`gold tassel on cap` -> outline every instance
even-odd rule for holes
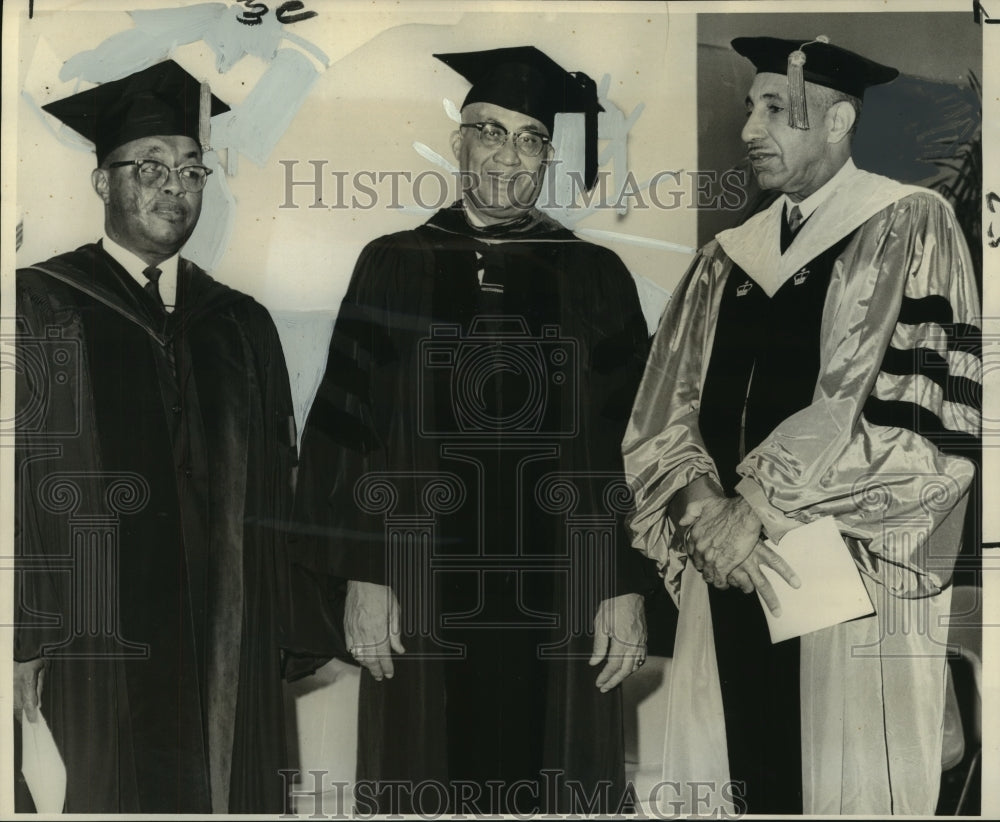
[[[198,128],[199,142],[203,153],[209,151],[211,147],[210,131],[211,107],[212,96],[210,87],[207,82],[201,82],[200,87],[199,112],[199,124]]]
[[[829,37],[820,34],[816,39],[803,44],[796,50],[790,53],[788,57],[787,74],[789,101],[789,126],[797,129],[806,130],[810,129],[806,101],[803,68],[807,58],[803,50],[806,46],[816,43],[829,43]]]

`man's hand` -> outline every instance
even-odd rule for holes
[[[693,563],[706,581],[721,589],[729,588],[727,580],[732,571],[744,561],[754,549],[760,536],[761,522],[748,503],[741,497],[728,498],[716,497],[696,501],[689,504],[677,525],[689,528],[683,541]]]
[[[607,662],[596,680],[596,684],[603,694],[619,684],[644,663],[646,656],[646,641],[647,635],[643,599],[640,594],[626,594],[601,601],[594,622],[594,636],[593,653],[588,665],[595,666],[607,657]]]
[[[38,714],[44,682],[46,663],[45,659],[40,658],[24,662],[14,661],[14,681],[13,710],[16,717],[20,720],[23,711],[28,721],[33,723],[37,721]]]
[[[784,559],[761,541],[755,547],[748,558],[729,574],[728,581],[748,594],[755,590],[759,592],[765,603],[774,616],[781,616],[780,602],[770,583],[760,568],[766,566],[772,568],[793,588],[800,588],[801,582],[797,575]]]
[[[346,641],[349,651],[360,664],[367,669],[377,681],[393,677],[394,671],[391,652],[406,653],[400,638],[400,611],[397,598],[390,587],[372,583],[350,580],[347,584],[344,624]]]

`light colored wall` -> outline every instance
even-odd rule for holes
[[[435,53],[534,44],[570,70],[583,70],[606,88],[609,115],[639,115],[622,143],[601,143],[620,186],[629,170],[640,185],[661,172],[696,167],[694,15],[670,14],[659,4],[500,4],[363,3],[308,0],[318,17],[284,27],[286,33],[309,42],[309,48],[291,38],[278,41],[281,52],[294,52],[299,75],[315,72],[315,82],[281,137],[260,164],[233,149],[209,156],[219,165],[206,190],[202,220],[185,253],[210,268],[216,278],[256,297],[274,313],[284,343],[301,426],[324,363],[331,324],[361,248],[374,237],[415,226],[428,217],[400,177],[399,208],[391,208],[390,178],[376,187],[381,198],[374,208],[313,208],[313,188],[297,187],[286,201],[287,160],[295,180],[312,179],[314,161],[323,165],[323,202],[337,206],[336,172],[345,172],[345,200],[351,200],[350,182],[357,173],[444,171],[413,148],[417,141],[451,162],[449,137],[454,127],[442,101],[461,103],[469,84],[431,56]],[[73,92],[75,83],[57,78],[65,60],[93,71],[128,70],[128,47],[154,61],[160,52],[127,39],[102,46],[109,37],[143,36],[198,77],[209,80],[216,94],[235,108],[248,100],[264,77],[278,70],[274,55],[237,57],[232,36],[248,38],[241,47],[254,50],[253,32],[228,20],[228,29],[170,50],[163,23],[109,8],[154,9],[165,4],[136,2],[93,5],[86,13],[40,11],[20,30],[17,204],[24,235],[17,264],[29,264],[98,238],[103,223],[100,204],[89,183],[94,156],[39,110],[39,105]],[[615,249],[639,281],[652,328],[668,294],[688,265],[696,238],[697,214],[687,178],[660,177],[658,196],[670,209],[657,208],[648,196],[630,199],[628,212],[602,209],[574,225],[577,230],[602,232],[588,238]],[[216,147],[237,128],[216,118]],[[427,177],[421,197],[432,202],[440,189]],[[193,15],[198,3],[170,4]],[[367,205],[368,197],[358,190],[358,204]],[[330,59],[325,69],[316,52]]]

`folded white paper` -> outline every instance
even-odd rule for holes
[[[772,643],[809,633],[853,619],[874,613],[874,608],[849,549],[842,538],[832,517],[826,517],[791,530],[776,544],[766,541],[796,572],[801,582],[801,587],[795,590],[771,568],[762,567],[781,605],[781,617],[775,617],[757,593],[767,620]]]
[[[22,771],[36,808],[39,813],[62,813],[65,801],[67,778],[66,768],[47,723],[39,709],[37,720],[31,723],[22,713]]]

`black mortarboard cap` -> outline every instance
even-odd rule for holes
[[[95,87],[43,106],[45,110],[94,143],[99,164],[116,148],[132,140],[157,135],[178,135],[189,136],[208,150],[208,122],[211,117],[229,110],[229,106],[210,93],[206,84],[202,84],[174,61],[167,60],[120,79],[106,82]]]
[[[586,139],[585,175],[588,187],[593,185],[597,169],[597,114],[604,110],[598,100],[596,83],[583,72],[568,72],[535,46],[519,46],[480,51],[433,55],[473,84],[462,104],[462,108],[477,102],[489,103],[533,117],[543,123],[551,135],[556,113],[583,113],[585,117]]]
[[[899,73],[897,69],[881,64],[828,42],[828,38],[822,36],[814,40],[794,40],[769,37],[743,37],[734,39],[731,44],[734,50],[750,60],[758,73],[763,72],[782,74],[789,76],[790,96],[793,103],[797,103],[803,80],[862,99],[866,88],[895,80]],[[805,117],[805,125],[791,123],[800,128],[808,128],[808,121]]]

